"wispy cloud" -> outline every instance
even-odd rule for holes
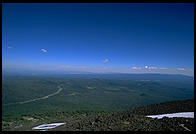
[[[161,67],[158,69],[162,69],[165,70],[169,68]]]
[[[103,63],[108,63],[109,61],[109,59],[105,59],[104,58]]]
[[[158,69],[158,67],[151,66],[147,66],[147,65],[143,68],[148,69]]]
[[[48,51],[45,49],[41,49],[42,52],[45,53]]]
[[[12,46],[8,46],[8,49],[12,49],[13,47]]]
[[[130,69],[138,70],[141,70],[143,68],[139,67],[135,67],[135,66]]]
[[[153,67],[148,67],[148,69],[157,69],[159,68],[155,67],[151,66]]]
[[[184,71],[186,70],[183,68],[177,68],[177,70]]]
[[[65,65],[60,65],[59,68],[71,68],[71,66]]]

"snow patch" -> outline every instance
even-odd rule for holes
[[[45,130],[54,128],[65,124],[67,123],[53,123],[51,124],[45,124],[34,127],[32,129]]]
[[[177,113],[167,114],[153,115],[149,115],[145,117],[155,118],[162,119],[160,118],[166,117],[170,118],[179,117],[190,118],[194,118],[194,112],[180,112],[182,113]]]

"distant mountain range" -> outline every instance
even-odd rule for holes
[[[111,72],[107,73],[97,73],[81,71],[72,71],[56,72],[40,71],[29,71],[11,72],[7,72],[3,71],[3,76],[8,76],[12,75],[17,76],[37,76],[58,77],[75,78],[91,78],[108,79],[115,79],[132,80],[176,80],[193,81],[194,79],[194,77],[180,74],[167,74],[149,73],[138,74],[124,73],[115,73]]]

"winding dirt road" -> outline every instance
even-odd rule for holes
[[[46,99],[52,96],[59,94],[62,90],[63,88],[62,89],[59,85],[58,87],[59,89],[55,92],[46,96],[39,98],[29,100],[20,102],[12,103],[6,104],[2,104],[5,106],[17,104],[23,104],[35,101]]]

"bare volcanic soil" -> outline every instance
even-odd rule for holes
[[[109,114],[97,115],[89,116],[82,118],[78,118],[73,121],[69,122],[66,122],[66,125],[53,129],[49,130],[52,131],[128,131],[126,130],[133,131],[193,131],[194,129],[194,119],[190,118],[169,118],[165,117],[161,119],[154,119],[146,117],[146,115],[166,114],[167,113],[188,112],[194,112],[194,100],[186,100],[184,101],[174,101],[165,103],[155,104],[147,106],[140,107],[125,111]]]

